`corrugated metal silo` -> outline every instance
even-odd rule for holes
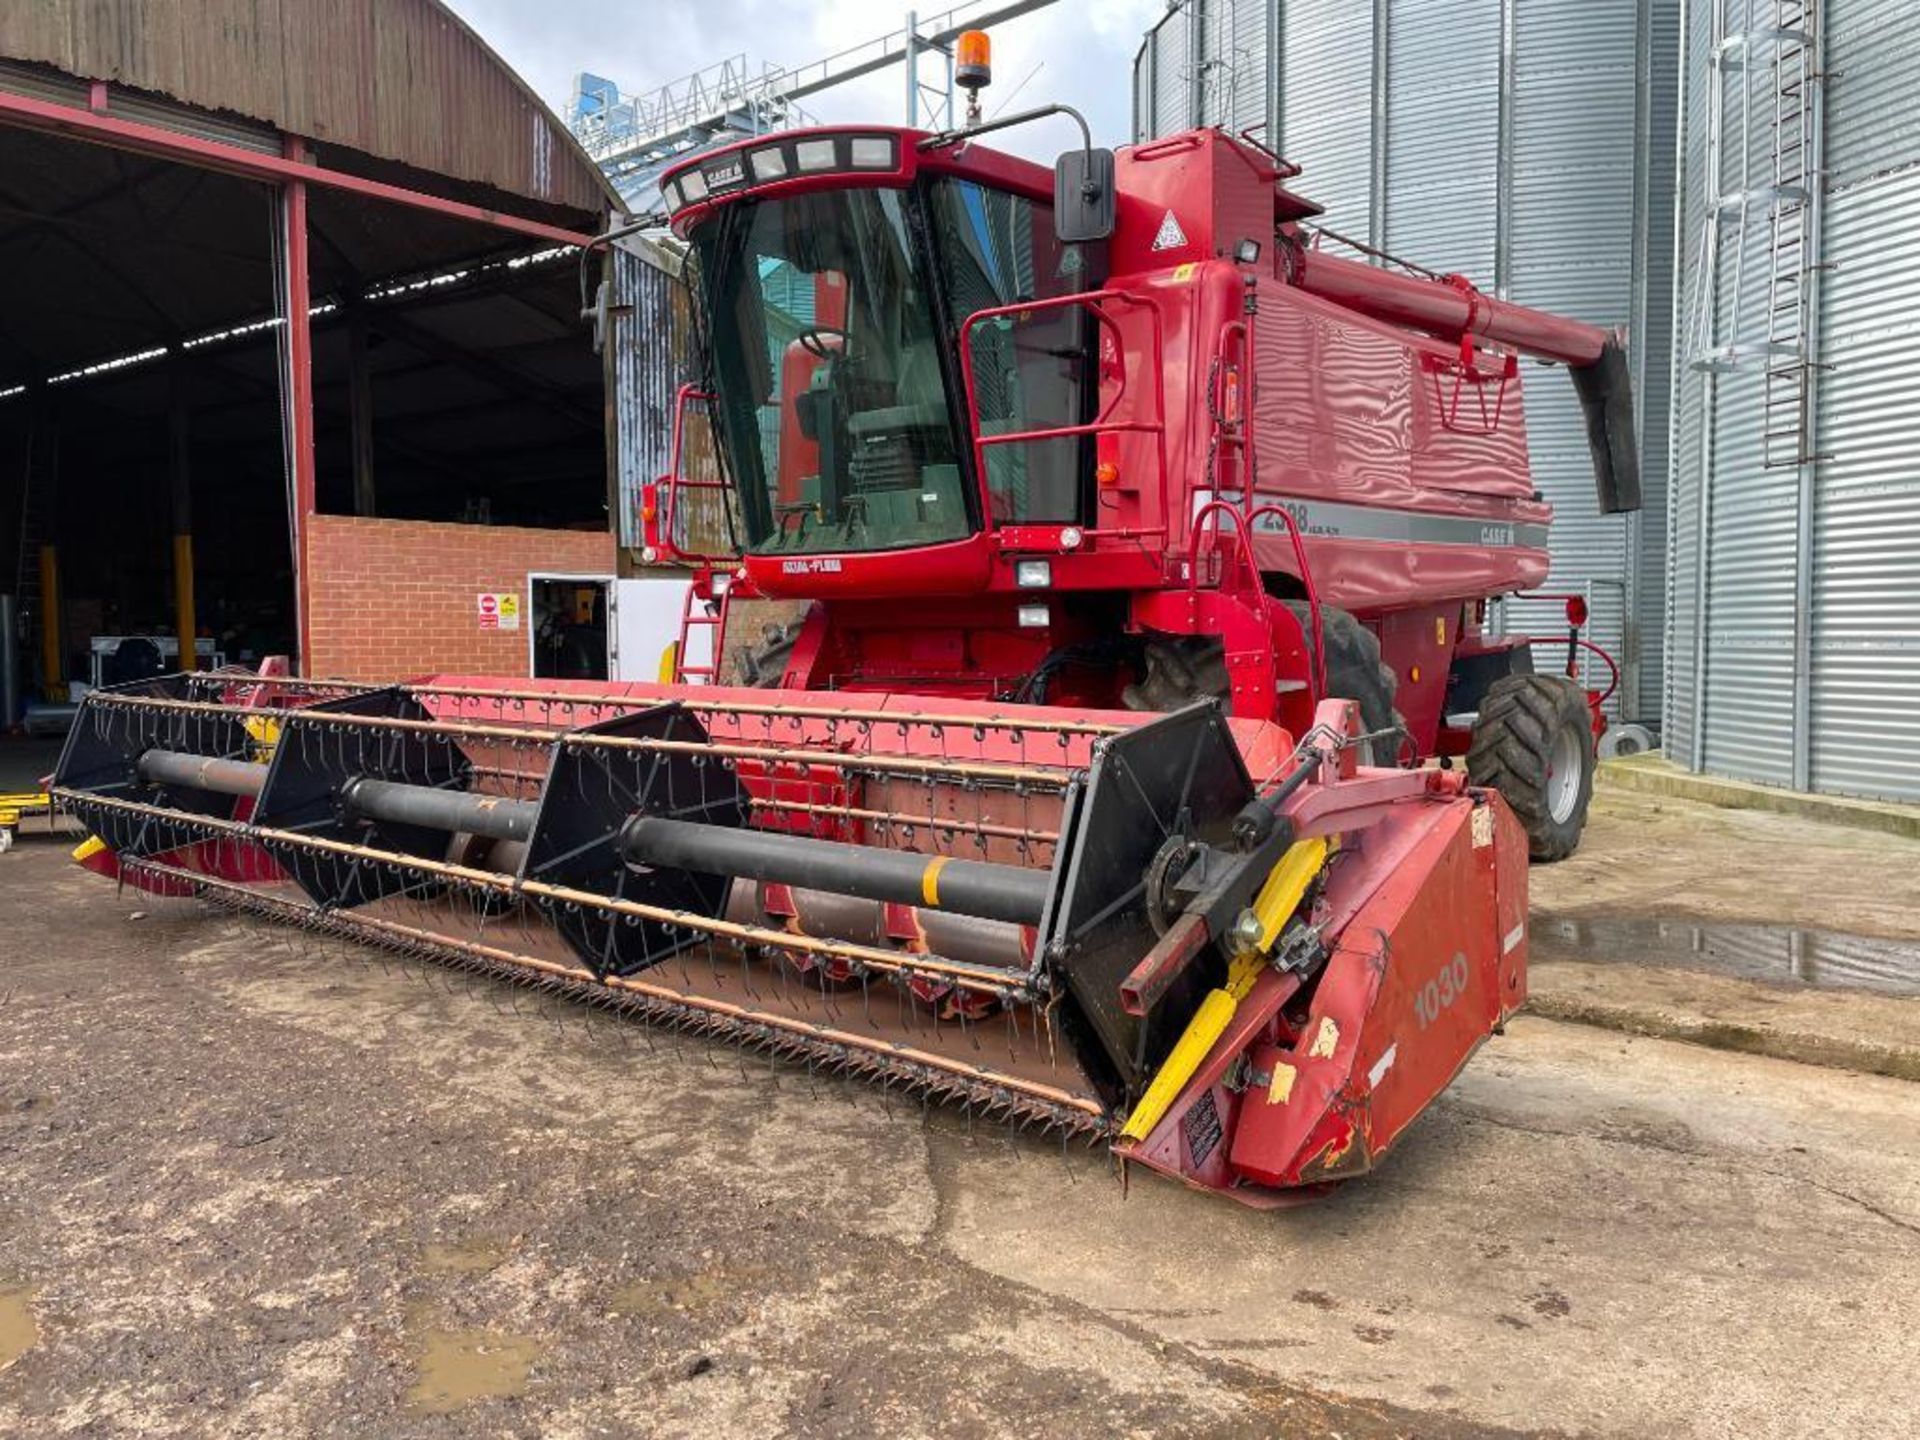
[[[1593,613],[1592,637],[1620,658],[1627,674],[1615,713],[1652,724],[1659,716],[1671,302],[1673,159],[1679,44],[1673,6],[1633,0],[1241,0],[1266,33],[1227,49],[1219,37],[1245,31],[1211,22],[1207,0],[1193,0],[1150,33],[1135,75],[1180,70],[1193,94],[1233,94],[1232,112],[1136,108],[1143,139],[1199,123],[1254,125],[1242,101],[1264,95],[1267,143],[1306,167],[1298,188],[1326,206],[1329,229],[1441,270],[1460,271],[1504,297],[1631,330],[1638,385],[1647,506],[1639,516],[1599,516],[1584,428],[1573,388],[1561,374],[1529,373],[1527,414],[1539,486],[1556,507],[1552,590],[1584,592]],[[1514,603],[1503,618],[1509,628],[1553,632],[1565,626],[1557,604]],[[1225,85],[1218,71],[1244,63],[1259,67]],[[1198,42],[1197,59],[1173,49]]]
[[[1903,0],[1695,0],[1687,33],[1682,236],[1687,248],[1679,334],[1667,756],[1697,770],[1828,792],[1920,802],[1920,474],[1911,439],[1920,427],[1920,259],[1911,241],[1920,223],[1920,8]]]
[[[1171,9],[1147,35],[1135,61],[1134,77],[1136,138],[1174,133],[1195,123],[1197,84],[1192,64],[1192,16],[1186,9]]]

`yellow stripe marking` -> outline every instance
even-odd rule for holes
[[[939,904],[938,889],[938,875],[950,857],[940,856],[929,861],[922,878],[922,890],[924,903],[929,907],[938,908]]]

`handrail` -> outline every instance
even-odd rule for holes
[[[1566,672],[1566,677],[1582,684],[1575,657],[1575,647],[1585,649],[1599,656],[1607,665],[1611,677],[1608,685],[1593,702],[1596,707],[1603,705],[1619,688],[1621,677],[1619,664],[1607,650],[1579,633],[1589,618],[1590,600],[1584,592],[1562,592],[1531,591],[1515,593],[1511,598],[1519,602],[1556,601],[1569,606],[1570,631],[1564,638],[1569,647]],[[1531,644],[1560,643],[1561,636],[1523,635],[1517,637]],[[1575,617],[1572,608],[1577,603],[1580,607],[1579,615]]]
[[[1258,587],[1260,572],[1251,544],[1254,524],[1269,512],[1279,517],[1289,534],[1309,607],[1313,646],[1310,682],[1314,704],[1328,693],[1323,615],[1319,597],[1305,549],[1303,536],[1294,517],[1278,504],[1268,503],[1243,511],[1227,500],[1212,499],[1198,509],[1193,519],[1189,545],[1188,590],[1197,590],[1202,532],[1218,511],[1236,520],[1232,531],[1223,533],[1215,523],[1211,529],[1215,537],[1231,532],[1242,561]],[[1270,600],[1261,586],[1262,600]]]
[[[960,327],[959,346],[969,429],[973,444],[982,513],[990,519],[992,498],[988,477],[987,450],[994,445],[1025,444],[1099,433],[1149,433],[1155,436],[1158,490],[1163,515],[1168,505],[1163,321],[1161,303],[1152,297],[1119,290],[1105,289],[981,309],[970,314]],[[1110,334],[1120,359],[1118,385],[1111,399],[1092,422],[991,435],[981,434],[973,355],[973,332],[980,323],[1004,317],[1021,317],[1070,307],[1083,307],[1091,311],[1097,324]],[[1117,322],[1100,307],[1109,301],[1147,309],[1152,327],[1153,402],[1155,418],[1151,421],[1110,419],[1127,397],[1128,385],[1124,343]],[[1083,527],[1090,538],[1103,534],[1097,524]]]
[[[1244,473],[1240,494],[1252,497],[1258,489],[1257,427],[1253,419],[1256,413],[1258,370],[1254,312],[1250,311],[1222,326],[1215,362],[1216,377],[1209,382],[1208,407],[1219,439],[1239,452]],[[1224,396],[1213,391],[1215,385],[1224,386],[1237,361],[1230,357],[1229,341],[1237,336],[1241,351],[1237,362],[1241,377],[1238,418],[1225,415]]]
[[[1532,644],[1557,644],[1565,642],[1599,656],[1610,672],[1610,684],[1593,699],[1594,706],[1601,706],[1616,693],[1620,685],[1621,675],[1619,664],[1605,648],[1583,636],[1565,636],[1525,634],[1511,637]],[[1577,667],[1570,662],[1566,677],[1580,684]]]
[[[1596,643],[1584,637],[1575,637],[1575,643],[1599,656],[1606,664],[1610,672],[1610,682],[1595,700],[1595,705],[1602,705],[1615,694],[1619,687],[1621,676],[1619,665],[1609,652]]]
[[[1251,508],[1246,515],[1248,538],[1247,543],[1250,557],[1255,525],[1263,515],[1270,513],[1278,516],[1287,529],[1308,603],[1310,620],[1313,630],[1316,701],[1328,693],[1325,633],[1321,601],[1305,547],[1303,534],[1294,516],[1283,507],[1271,501]]]

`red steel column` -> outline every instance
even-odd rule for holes
[[[281,195],[285,266],[284,312],[287,320],[287,373],[283,379],[286,399],[287,446],[293,485],[293,563],[296,592],[299,672],[312,675],[310,594],[312,582],[309,552],[310,521],[316,507],[317,488],[313,413],[311,304],[309,267],[307,185],[297,178],[283,183]],[[308,158],[303,140],[290,136],[285,139],[285,154],[289,160],[304,161]]]

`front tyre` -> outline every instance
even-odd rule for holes
[[[1407,726],[1396,706],[1397,678],[1393,669],[1384,662],[1378,637],[1347,610],[1323,604],[1321,614],[1326,646],[1326,678],[1329,698],[1350,699],[1358,704],[1363,731],[1372,738],[1362,742],[1357,759],[1361,765],[1392,768],[1402,765],[1409,746]],[[1315,643],[1310,604],[1304,601],[1286,601],[1307,639],[1309,653]]]
[[[758,644],[740,646],[736,652],[737,683],[743,686],[762,688],[777,688],[782,686],[804,619],[796,619],[784,624],[765,624]]]
[[[1530,858],[1544,863],[1564,859],[1577,849],[1590,805],[1596,762],[1589,707],[1584,691],[1570,679],[1558,675],[1516,674],[1497,679],[1486,692],[1471,737],[1466,763],[1470,782],[1498,790],[1528,833]]]

